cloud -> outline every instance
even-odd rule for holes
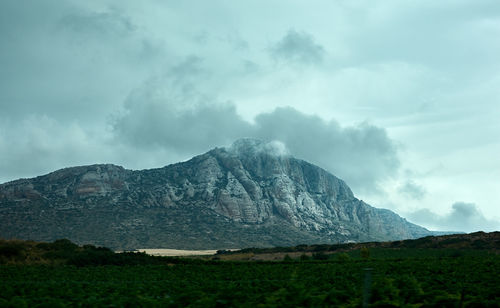
[[[124,104],[125,112],[115,117],[112,126],[118,140],[125,142],[131,145],[146,148],[162,148],[180,155],[192,155],[199,154],[215,146],[228,144],[238,138],[249,135],[250,124],[242,120],[236,111],[235,105],[227,102],[219,102],[198,87],[207,76],[207,72],[201,67],[201,59],[196,57],[189,57],[178,65],[171,67],[164,75],[151,79],[129,96]]]
[[[439,215],[428,209],[422,209],[408,215],[408,219],[413,222],[420,224],[433,229],[448,231],[461,231],[465,232],[484,231],[496,231],[500,230],[500,221],[487,218],[483,215],[474,203],[457,202],[452,205],[451,212],[445,215]]]
[[[355,126],[343,128],[335,121],[325,121],[318,117],[304,114],[292,108],[277,108],[273,112],[258,115],[253,124],[241,119],[236,112],[235,105],[229,104],[200,105],[194,109],[176,110],[176,106],[167,101],[155,101],[129,104],[129,112],[116,120],[114,124],[114,132],[118,138],[132,146],[152,149],[159,148],[184,156],[195,155],[214,147],[227,145],[240,138],[247,137],[254,137],[280,145],[280,149],[287,149],[291,155],[318,165],[343,179],[357,191],[374,193],[378,191],[380,182],[395,175],[399,167],[399,161],[396,148],[383,129],[366,123]]]
[[[60,19],[60,26],[65,29],[81,36],[104,37],[125,36],[131,34],[136,30],[137,26],[133,24],[129,17],[114,9],[111,9],[106,11],[98,12],[92,11],[88,12],[70,13]]]
[[[163,57],[170,56],[168,52],[158,52],[161,46],[151,36],[148,32],[140,31],[133,18],[121,11],[100,6],[96,8],[82,3],[66,2],[50,1],[30,1],[22,3],[12,1],[0,2],[0,45],[9,47],[0,49],[0,107],[2,114],[22,119],[27,114],[46,114],[59,121],[85,120],[92,125],[99,121],[100,126],[107,115],[122,104],[125,94],[151,74],[152,67],[163,66]]]
[[[252,138],[241,138],[232,143],[230,147],[227,147],[228,151],[229,151],[237,155],[253,155],[257,153],[265,153],[269,155],[278,156],[289,156],[290,154],[285,144],[282,142],[275,140],[269,142],[265,142],[261,140]]]
[[[216,146],[226,146],[240,138],[251,137],[280,145],[280,148],[288,150],[290,154],[320,166],[346,181],[357,192],[378,192],[380,182],[395,175],[399,167],[397,148],[384,129],[367,123],[362,123],[354,126],[342,127],[334,120],[327,121],[317,116],[305,114],[291,107],[277,108],[270,112],[257,114],[252,124],[239,116],[235,105],[230,102],[220,102],[216,97],[207,95],[203,88],[203,80],[207,78],[200,59],[191,57],[180,64],[171,68],[162,76],[150,80],[131,94],[124,105],[125,111],[115,116],[112,125],[116,141],[133,147],[154,150],[161,149],[179,156],[188,158],[202,153]]]
[[[398,193],[406,197],[413,199],[419,200],[423,199],[426,194],[426,191],[424,187],[415,183],[412,181],[407,181],[405,184],[398,187]]]
[[[273,58],[281,61],[304,64],[318,64],[322,62],[325,51],[323,47],[315,42],[314,38],[309,34],[305,32],[298,32],[294,30],[289,30],[287,34],[271,48],[270,52]]]
[[[225,145],[238,138],[248,136],[250,125],[239,117],[234,106],[230,104],[224,104],[209,106],[203,105],[193,109],[177,110],[168,102],[149,102],[139,103],[130,103],[127,114],[117,119],[114,125],[114,130],[118,137],[133,145],[147,148],[161,147],[173,152],[189,154],[199,154],[217,145]]]
[[[20,177],[29,177],[50,172],[54,170],[70,166],[99,163],[112,162],[115,156],[114,149],[110,148],[106,143],[105,133],[95,134],[85,129],[78,122],[62,123],[46,115],[30,115],[20,121],[13,121],[0,117],[0,162],[0,183]]]
[[[367,123],[362,123],[354,126],[342,127],[334,120],[326,121],[317,116],[304,114],[290,107],[276,109],[272,112],[258,115],[255,120],[256,125],[255,129],[257,137],[266,140],[278,140],[285,143],[291,154],[316,164],[326,169],[335,175],[343,179],[357,191],[376,192],[380,181],[393,176],[399,168],[399,162],[396,146],[383,129]]]

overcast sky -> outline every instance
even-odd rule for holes
[[[321,166],[347,182],[357,197],[376,207],[389,208],[411,221],[435,230],[486,231],[500,230],[500,4],[498,0],[386,1],[327,0],[321,1],[190,1],[118,1],[2,0],[0,4],[0,183],[23,177],[34,177],[63,167],[99,163],[114,163],[130,169],[154,168],[187,159],[217,146],[226,146],[242,136],[283,142],[291,154]]]

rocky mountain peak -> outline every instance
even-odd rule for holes
[[[58,170],[45,176],[53,180],[59,180],[71,177],[75,177],[83,179],[89,179],[106,179],[119,177],[125,170],[122,166],[118,166],[113,164],[94,164],[94,165],[71,167]]]
[[[257,139],[239,139],[232,146],[226,149],[222,148],[212,152],[215,157],[234,174],[245,174],[253,180],[267,181],[279,189],[286,189],[297,192],[304,191],[320,194],[325,194],[328,198],[337,199],[350,199],[355,197],[349,187],[342,181],[325,170],[320,168],[305,161],[295,158],[289,154],[284,144],[278,141],[265,142]]]
[[[134,171],[110,164],[65,168],[37,178],[20,180],[0,185],[0,237],[49,241],[64,237],[80,243],[90,243],[123,249],[143,247],[158,248],[163,247],[185,249],[217,249],[256,246],[291,245],[305,243],[335,243],[349,241],[384,240],[410,238],[432,234],[425,229],[409,223],[391,211],[374,208],[356,198],[346,183],[323,169],[289,155],[282,143],[276,141],[266,142],[254,139],[240,139],[229,147],[215,149],[184,162],[156,169]]]

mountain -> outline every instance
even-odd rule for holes
[[[34,178],[17,180],[0,185],[0,237],[49,241],[60,238],[67,238],[78,243],[89,243],[117,249],[152,248],[201,249],[218,249],[252,247],[287,246],[300,244],[395,240],[421,237],[433,234],[426,229],[410,223],[389,210],[375,208],[356,198],[344,182],[321,168],[286,154],[278,143],[267,143],[252,139],[240,139],[228,148],[216,148],[191,160],[156,169],[135,171],[109,164],[67,168]]]

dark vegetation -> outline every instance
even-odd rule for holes
[[[303,245],[291,248],[273,249],[272,254],[280,257],[280,261],[228,261],[223,258],[247,255],[271,254],[271,251],[246,250],[238,252],[220,251],[217,256],[190,258],[155,257],[133,252],[115,253],[109,249],[90,245],[78,246],[67,240],[59,240],[52,243],[41,243],[22,241],[0,241],[0,307],[41,307],[90,306],[120,307],[129,306],[158,307],[301,307],[362,307],[364,300],[370,303],[369,307],[500,307],[500,285],[497,280],[500,272],[499,232],[433,238],[387,243],[349,244],[333,248],[329,245]]]
[[[375,248],[388,249],[391,251],[401,249],[470,249],[491,250],[496,251],[500,250],[500,232],[493,232],[489,233],[481,232],[466,234],[455,234],[439,236],[428,236],[417,239],[413,239],[387,242],[374,242],[341,244],[301,245],[290,247],[256,248],[248,248],[237,251],[221,251],[221,253],[230,254],[235,254],[248,252],[260,254],[265,253],[292,252],[336,252],[358,250],[365,248],[371,249]]]

